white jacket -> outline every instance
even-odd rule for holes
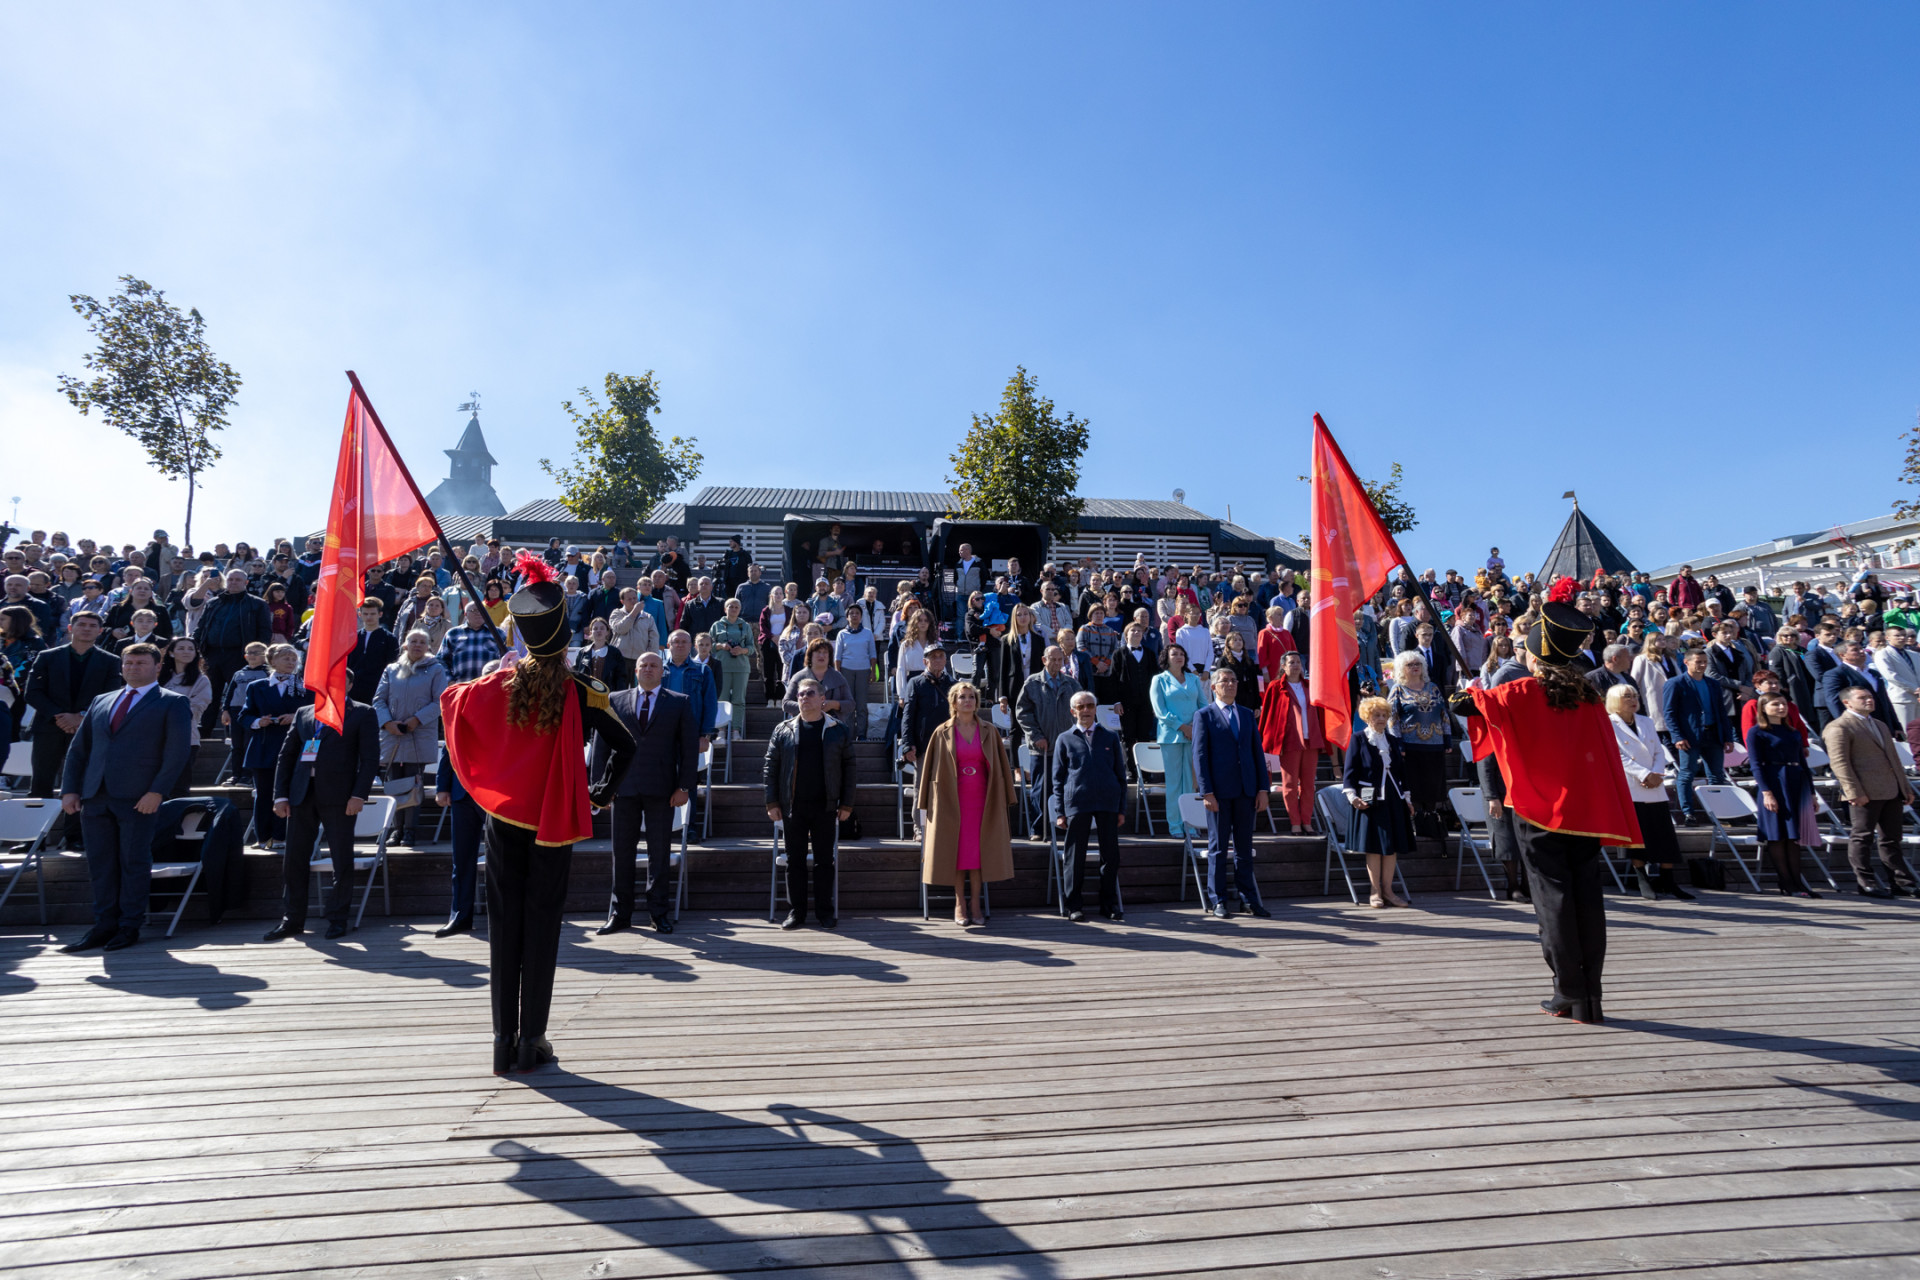
[[[1887,686],[1889,700],[1910,706],[1920,703],[1920,652],[1914,649],[1896,650],[1889,646],[1884,646],[1874,654],[1872,665]]]
[[[1652,720],[1644,715],[1636,715],[1634,728],[1630,729],[1615,715],[1608,715],[1608,721],[1613,729],[1632,800],[1636,803],[1666,803],[1668,797],[1663,782],[1668,770],[1667,759]],[[1647,780],[1655,774],[1662,775],[1663,781],[1661,786],[1647,786]]]

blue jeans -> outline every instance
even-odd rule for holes
[[[1261,903],[1261,899],[1254,872],[1252,843],[1255,809],[1252,795],[1231,798],[1217,797],[1218,811],[1210,814],[1207,837],[1209,890],[1215,906],[1227,893],[1230,860],[1236,890],[1243,904]],[[1228,851],[1229,843],[1232,847],[1231,860]]]
[[[158,814],[137,814],[134,799],[119,800],[102,795],[83,802],[81,824],[90,878],[95,926],[104,929],[137,930],[145,923],[150,895],[153,835]]]
[[[1693,789],[1703,771],[1712,785],[1725,785],[1724,745],[1719,743],[1702,743],[1688,748],[1677,748],[1676,788],[1683,817],[1691,817],[1695,811],[1696,797]]]

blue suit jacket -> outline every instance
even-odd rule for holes
[[[1075,728],[1061,732],[1054,740],[1049,768],[1055,816],[1073,817],[1083,813],[1116,813],[1124,810],[1128,791],[1127,771],[1121,739],[1112,730],[1096,724],[1090,742]]]
[[[103,796],[118,800],[136,800],[148,792],[169,793],[188,761],[192,729],[192,712],[187,696],[155,686],[139,698],[116,734],[110,731],[111,717],[123,690],[99,694],[90,705],[65,758],[62,794],[78,794],[84,800]]]
[[[1224,708],[1209,700],[1194,716],[1192,746],[1198,792],[1224,800],[1253,796],[1269,789],[1271,780],[1260,741],[1255,713],[1238,705]]]
[[[1670,733],[1675,742],[1684,741],[1695,747],[1703,743],[1729,744],[1738,740],[1726,712],[1720,684],[1710,677],[1706,679],[1711,695],[1703,701],[1690,678],[1683,674],[1666,681],[1662,697],[1663,713]]]

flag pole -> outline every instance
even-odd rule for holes
[[[447,558],[451,560],[464,588],[474,602],[480,604],[490,633],[504,656],[510,648],[504,636],[484,606],[482,594],[478,591],[431,508],[425,500],[402,458],[354,371],[346,371],[355,395],[365,407],[374,426],[399,466],[399,470],[440,541]]]

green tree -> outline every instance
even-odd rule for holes
[[[574,465],[559,468],[543,457],[539,465],[562,485],[562,505],[579,519],[602,522],[618,537],[635,539],[644,531],[646,518],[664,496],[688,487],[699,474],[703,459],[695,447],[698,439],[674,436],[663,444],[649,419],[660,412],[659,389],[652,370],[637,378],[610,373],[605,377],[605,406],[585,387],[579,388],[586,412],[570,401],[561,402],[577,430]]]
[[[1902,439],[1906,445],[1906,454],[1899,478],[1902,483],[1910,485],[1920,485],[1920,417],[1915,425],[1902,434]],[[1899,519],[1912,519],[1920,515],[1920,495],[1909,499],[1896,501],[1893,513]]]
[[[1404,478],[1402,465],[1396,462],[1391,464],[1389,480],[1383,483],[1361,479],[1362,485],[1388,532],[1396,536],[1415,528],[1419,522],[1413,507],[1400,497],[1400,488]]]
[[[216,358],[205,339],[205,322],[196,308],[184,313],[166,301],[164,292],[133,276],[121,276],[122,291],[103,303],[86,295],[70,295],[70,302],[100,343],[83,361],[94,376],[90,380],[59,375],[60,388],[84,417],[97,407],[109,424],[134,437],[147,452],[151,464],[171,480],[187,479],[187,503],[182,545],[190,549],[194,497],[199,476],[222,456],[210,433],[228,426],[226,415],[242,381],[230,366]]]
[[[1052,401],[1037,394],[1036,382],[1019,366],[1005,387],[997,415],[974,414],[971,427],[950,460],[954,474],[947,478],[956,500],[956,515],[979,520],[1023,520],[1046,525],[1055,537],[1071,537],[1085,503],[1076,495],[1080,460],[1089,442],[1089,423],[1070,414],[1059,418]]]

